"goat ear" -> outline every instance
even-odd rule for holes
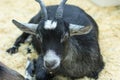
[[[93,26],[85,26],[73,24],[69,24],[70,33],[71,37],[73,35],[80,35],[87,34],[92,30]]]
[[[13,24],[15,24],[18,28],[24,32],[32,34],[36,35],[35,34],[36,30],[38,26],[38,24],[28,23],[22,23],[15,20],[12,20]]]

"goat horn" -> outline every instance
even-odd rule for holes
[[[44,17],[46,21],[48,19],[47,10],[45,6],[45,5],[42,0],[34,0],[36,1],[40,4],[42,15],[43,19]]]
[[[62,0],[60,4],[57,9],[56,14],[55,18],[56,17],[58,19],[63,17],[63,14],[64,6],[67,0]]]

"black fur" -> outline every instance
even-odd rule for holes
[[[24,78],[21,74],[10,68],[5,65],[4,64],[0,62],[0,80],[24,80]]]
[[[35,66],[35,70],[36,80],[49,80],[55,75],[53,75],[48,72],[47,71],[44,66],[43,63],[43,58],[44,57],[40,56],[39,57],[36,61]]]
[[[56,52],[62,56],[62,62],[58,72],[58,75],[62,75],[73,78],[80,78],[86,76],[97,79],[98,77],[98,73],[103,69],[104,65],[100,51],[98,41],[98,27],[95,21],[87,14],[82,10],[77,7],[73,6],[71,6],[67,5],[66,7],[65,5],[63,21],[67,23],[71,23],[83,25],[87,26],[88,25],[92,25],[93,27],[93,28],[89,34],[81,35],[77,35],[70,37],[63,43],[57,45],[56,39],[60,40],[60,35],[56,35],[59,30],[60,33],[60,29],[56,30],[55,29],[56,33],[55,34],[53,30],[52,32],[45,31],[45,29],[43,32],[39,30],[43,30],[43,29],[39,29],[40,28],[39,26],[38,31],[40,31],[45,38],[45,36],[47,37],[42,40],[46,40],[41,44],[41,42],[39,40],[35,39],[37,37],[33,37],[33,44],[36,50],[41,53],[40,49],[41,50],[44,50],[41,52],[45,53],[44,49],[45,50],[46,50],[50,48],[54,48],[53,49],[58,51]],[[57,7],[51,6],[49,7],[47,7],[49,18],[50,19],[54,19],[55,11]],[[67,27],[65,24],[61,24],[60,27],[60,28]],[[65,59],[66,57],[67,56],[71,57],[69,59]],[[41,26],[45,26],[43,25],[41,24]],[[44,35],[45,32],[46,35]],[[48,36],[47,33],[47,32],[48,32]],[[55,36],[55,40],[54,38]],[[39,46],[38,44],[39,42]],[[59,29],[59,26],[58,27]],[[51,40],[53,41],[50,41]]]
[[[47,7],[48,15],[49,20],[57,21],[58,23],[57,28],[54,30],[47,30],[43,29],[44,25],[44,20],[42,19],[41,21],[41,17],[40,12],[35,16],[31,19],[31,23],[39,23],[39,26],[37,30],[36,34],[40,35],[39,36],[37,39],[36,36],[33,36],[32,41],[32,43],[38,54],[45,53],[47,49],[53,49],[58,53],[56,54],[61,56],[61,63],[59,67],[55,73],[56,75],[60,75],[69,77],[72,79],[81,78],[85,76],[97,79],[98,77],[99,72],[103,69],[104,65],[102,57],[100,53],[100,51],[98,41],[98,27],[95,21],[85,12],[81,9],[75,6],[69,5],[65,5],[63,17],[63,19],[55,19],[55,16],[56,10],[58,6],[49,6]],[[68,25],[68,23],[70,23],[87,26],[93,26],[92,30],[88,34],[80,35],[69,36],[64,42],[60,43],[60,41],[65,32],[68,32],[70,35]],[[38,78],[41,74],[38,67],[37,69],[36,67],[37,73],[36,71],[37,79],[38,80],[42,80]],[[40,37],[40,39],[42,35],[42,41],[38,38]],[[37,64],[41,63],[38,59],[38,63]],[[41,66],[37,65],[35,66],[39,67]],[[25,37],[20,37],[23,38]],[[24,34],[26,34],[25,32]],[[42,54],[44,55],[46,54]]]

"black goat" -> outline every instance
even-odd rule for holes
[[[5,65],[1,62],[0,63],[0,80],[24,80],[24,77],[22,75],[15,71],[11,69]]]
[[[56,75],[60,75],[69,77],[72,79],[81,78],[85,76],[97,79],[98,77],[98,73],[103,69],[104,65],[102,57],[100,53],[100,51],[98,41],[98,27],[95,21],[85,12],[81,9],[75,6],[71,5],[65,5],[65,2],[68,0],[62,0],[61,4],[59,6],[55,5],[46,7],[45,6],[41,0],[35,0],[40,3],[41,9],[41,11],[28,22],[30,23],[21,23],[15,20],[13,20],[13,23],[20,29],[24,32],[16,41],[13,47],[7,50],[7,52],[12,53],[13,53],[17,52],[18,48],[20,45],[20,43],[23,43],[28,37],[28,36],[32,35],[32,44],[38,53],[39,54],[43,56],[43,64],[47,72],[51,72]],[[36,76],[37,80],[39,80],[41,79],[37,76]],[[38,75],[37,73],[35,74]]]

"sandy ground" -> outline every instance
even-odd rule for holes
[[[104,70],[100,73],[99,78],[98,80],[120,80],[120,34],[120,6],[115,7],[111,7],[107,8],[103,7],[102,8],[96,5],[89,0],[68,0],[67,4],[68,3],[71,4],[76,5],[82,8],[96,20],[99,26],[100,33],[99,40],[100,45],[101,49],[101,52],[103,56],[105,64],[105,66]],[[24,70],[27,57],[28,56],[32,57],[36,57],[35,52],[34,52],[30,55],[26,54],[26,50],[27,44],[23,44],[20,48],[18,53],[11,56],[4,51],[10,47],[11,47],[16,39],[22,32],[13,25],[11,21],[12,19],[16,19],[23,22],[28,22],[30,18],[36,14],[38,12],[39,8],[39,4],[37,3],[33,0],[1,0],[0,3],[0,61],[7,65],[11,68],[17,71],[23,75],[24,75]],[[46,5],[49,5],[58,4],[60,0],[44,0]],[[82,79],[78,79],[81,80],[89,80],[88,78],[84,78]]]

